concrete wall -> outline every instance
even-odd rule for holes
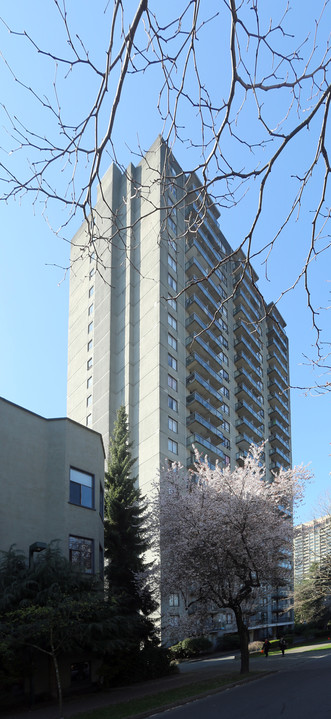
[[[30,545],[37,541],[48,543],[55,539],[59,540],[59,547],[65,556],[69,556],[68,540],[70,535],[94,539],[94,571],[99,571],[99,546],[103,547],[103,523],[99,513],[100,501],[100,489],[104,484],[104,453],[102,440],[99,434],[65,418],[48,420],[0,398],[0,480],[1,494],[0,517],[0,549],[6,551],[13,543],[28,556]],[[94,475],[94,509],[71,504],[69,500],[69,482],[70,466]]]

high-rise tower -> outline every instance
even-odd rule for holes
[[[198,177],[186,176],[162,139],[158,138],[137,166],[130,165],[123,173],[113,164],[102,180],[88,235],[87,225],[82,226],[72,241],[69,321],[68,416],[101,432],[106,450],[118,407],[124,403],[128,414],[136,471],[144,495],[165,458],[191,464],[193,443],[214,465],[216,461],[233,466],[252,444],[266,440],[265,457],[267,470],[291,466],[288,345],[284,321],[276,308],[265,304],[256,287],[257,276],[243,255],[234,254],[218,226],[219,213],[207,197],[203,203]]]

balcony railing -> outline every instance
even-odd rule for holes
[[[270,402],[275,400],[280,403],[287,413],[289,412],[289,407],[284,394],[281,394],[271,393],[268,398],[269,403]],[[280,387],[280,384],[279,386],[277,382],[277,386]]]
[[[287,360],[287,350],[283,345],[282,343],[278,341],[274,336],[273,339],[269,341],[267,345],[268,347],[275,346],[280,353],[281,353],[285,360]]]
[[[214,425],[197,412],[193,412],[187,417],[186,422],[188,428],[192,423],[196,422],[201,425],[211,433],[218,439],[219,439],[219,443],[224,443],[226,439],[221,431],[217,429]]]
[[[201,357],[198,353],[194,352],[187,356],[186,361],[186,366],[189,366],[195,363],[202,369],[203,368],[214,381],[215,385],[216,386],[220,387],[223,382],[222,378],[219,373],[218,373],[205,361]]]
[[[264,419],[264,413],[262,409],[258,412],[255,411],[252,406],[248,404],[245,400],[241,400],[236,404],[235,408],[236,412],[240,411],[242,409],[246,409],[249,413],[255,417],[259,424],[263,423]]]
[[[268,413],[269,413],[270,416],[274,414],[278,414],[281,418],[286,426],[288,427],[289,425],[289,421],[287,417],[279,408],[275,406],[274,408],[270,408]]]
[[[186,263],[185,268],[186,273],[189,275],[190,279],[198,279],[200,280],[199,284],[201,284],[201,280],[208,285],[209,285],[215,294],[219,302],[222,298],[223,291],[222,287],[220,290],[210,277],[205,276],[209,271],[209,269],[206,270],[200,263],[197,257],[193,257]],[[195,273],[189,272],[194,266],[201,272],[200,277],[196,277]]]
[[[288,386],[288,379],[287,374],[285,375],[281,372],[277,365],[268,368],[267,373],[270,377],[273,375],[270,382],[270,386],[271,386],[273,381],[277,386],[281,386],[278,381],[278,380],[275,379],[275,374],[283,383],[283,388]]]
[[[186,298],[185,305],[187,310],[191,305],[196,304],[201,310],[208,319],[208,320],[212,322],[213,330],[216,331],[222,332],[222,328],[221,325],[217,319],[214,319],[214,311],[213,314],[205,304],[204,304],[199,296],[195,294],[190,295],[192,296]],[[225,346],[228,347],[228,342],[223,337],[218,341]]]
[[[247,296],[246,292],[243,289],[241,285],[240,285],[238,289],[236,291],[234,297],[234,299],[235,303],[237,299],[242,299],[244,302],[249,308],[253,314],[255,321],[259,321],[261,317],[261,313],[259,311],[256,307]]]
[[[269,424],[269,429],[271,430],[274,428],[281,430],[287,437],[288,435],[289,430],[289,426],[288,422],[287,425],[284,425],[277,420],[278,419],[273,419]]]
[[[186,400],[186,404],[188,409],[192,403],[196,402],[204,407],[209,413],[215,417],[216,421],[220,423],[223,422],[223,416],[221,412],[212,405],[209,401],[205,399],[197,392],[194,392],[188,396]]]
[[[263,404],[264,400],[262,395],[256,395],[243,383],[237,387],[235,393],[236,395],[240,393],[240,392],[244,392],[252,398],[254,402],[260,406]]]
[[[245,417],[241,417],[241,418],[236,420],[235,424],[236,428],[244,424],[247,427],[251,430],[253,434],[257,436],[262,440],[264,439],[264,428],[262,424],[259,428],[258,428]],[[241,433],[244,435],[245,437],[245,433]]]
[[[277,433],[278,432],[273,432],[270,437],[270,442],[272,442],[275,440],[277,440],[289,450],[290,449],[290,445],[289,441],[282,436]]]
[[[226,454],[220,449],[214,445],[208,440],[196,433],[192,433],[187,439],[187,446],[189,447],[193,445],[199,444],[206,449],[210,451],[225,462],[228,463],[228,458]]]
[[[207,391],[208,397],[212,397],[216,400],[221,404],[223,401],[223,397],[214,387],[210,382],[206,380],[197,372],[193,372],[187,377],[186,382],[187,386],[192,384],[196,382]]]
[[[261,328],[257,325],[252,329],[250,325],[243,320],[240,320],[234,324],[234,331],[236,334],[238,330],[243,331],[246,333],[250,341],[253,341],[257,346],[258,350],[261,350],[262,344],[260,340],[261,332]]]
[[[275,455],[281,456],[285,461],[288,465],[290,462],[290,456],[278,448],[273,448],[275,449],[270,450],[269,455],[271,459],[274,459]]]
[[[234,362],[237,363],[241,361],[241,360],[249,365],[252,369],[258,376],[262,377],[262,367],[252,362],[248,357],[245,352],[241,351],[236,354],[234,358]],[[262,357],[256,360],[261,361]]]
[[[222,363],[218,356],[207,342],[205,342],[202,336],[195,336],[189,335],[186,339],[185,343],[187,347],[196,343],[205,351],[208,356],[216,365],[218,369],[221,369]]]
[[[255,381],[251,375],[252,374],[248,373],[244,367],[242,367],[236,371],[234,376],[236,378],[242,375],[249,381],[251,385],[255,387],[259,393],[264,390],[263,389],[263,383],[260,381]]]
[[[201,318],[198,314],[193,313],[185,320],[185,326],[188,330],[190,327],[196,335],[201,331],[203,331],[203,338],[207,337],[210,341],[210,345],[214,351],[217,350],[219,351],[219,347],[220,343],[217,337],[213,333],[209,327],[207,330],[207,325]]]
[[[275,361],[278,362],[281,367],[284,371],[284,372],[286,375],[288,370],[287,366],[274,351],[272,353],[268,355],[267,359],[270,364]]]

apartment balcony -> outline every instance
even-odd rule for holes
[[[236,317],[236,321],[243,321],[251,325],[252,331],[257,327],[258,318],[256,318],[255,314],[250,312],[246,306],[241,303],[235,306],[233,312],[233,316]]]
[[[188,261],[198,254],[206,258],[206,260],[211,267],[214,267],[222,258],[208,238],[207,235],[203,230],[203,224],[193,232],[186,240],[185,253]]]
[[[234,361],[237,367],[239,368],[243,366],[251,370],[254,374],[258,380],[262,378],[262,368],[258,362],[262,360],[252,361],[248,356],[246,352],[241,351],[236,354],[234,358]]]
[[[287,375],[288,371],[288,367],[286,362],[284,362],[278,354],[278,353],[273,351],[269,354],[267,358],[269,365],[269,367],[273,367],[277,363],[283,373]]]
[[[197,392],[205,399],[209,401],[213,405],[214,403],[217,407],[224,402],[223,397],[215,388],[211,383],[202,377],[199,373],[195,371],[190,373],[186,379],[186,383],[187,387],[191,393]]]
[[[256,394],[244,383],[237,386],[235,392],[236,397],[241,401],[244,400],[248,400],[248,398],[253,401],[254,405],[255,411],[259,411],[262,407],[264,402],[263,396],[259,394]]]
[[[247,456],[247,451],[252,444],[260,445],[261,441],[256,441],[251,435],[246,433],[247,432],[242,432],[237,435],[236,440],[236,445],[237,445],[245,450],[246,450],[246,454]],[[241,450],[240,454],[242,455],[243,451]]]
[[[274,461],[270,464],[269,469],[276,472],[278,472],[283,468],[283,464],[281,462],[277,461]]]
[[[263,410],[256,411],[250,404],[243,399],[236,404],[235,409],[239,416],[245,416],[248,412],[250,419],[254,420],[252,422],[258,426],[264,423],[264,414]]]
[[[199,452],[206,455],[207,453],[212,462],[213,456],[224,463],[229,464],[229,459],[225,453],[221,449],[205,438],[199,434],[193,432],[187,439],[186,444],[188,448],[194,445]]]
[[[206,329],[207,325],[202,320],[196,313],[193,313],[186,318],[185,326],[188,331],[195,336],[201,332],[203,332],[202,339],[208,339],[208,343],[214,352],[219,351],[220,345],[219,339],[216,336],[211,329]]]
[[[234,377],[242,384],[245,379],[245,385],[248,381],[248,385],[252,390],[252,388],[256,390],[259,395],[263,390],[263,383],[259,380],[256,381],[252,375],[247,371],[245,367],[241,366],[235,373]]]
[[[262,331],[259,325],[252,327],[250,323],[245,322],[245,321],[240,319],[240,320],[236,322],[234,326],[234,330],[236,337],[243,333],[247,337],[248,341],[253,342],[257,347],[257,351],[260,351],[262,347],[261,338]]]
[[[199,350],[203,358],[207,363],[212,362],[216,371],[220,371],[222,368],[222,363],[220,359],[216,353],[212,349],[210,345],[204,340],[204,335],[198,336],[191,335],[186,338],[186,347],[190,350],[195,348]]]
[[[238,337],[234,344],[235,348],[238,354],[243,351],[248,353],[249,357],[252,361],[256,363],[261,364],[263,359],[261,352],[257,349],[257,345],[249,341],[251,336],[241,333]]]
[[[286,413],[287,416],[289,412],[289,407],[287,399],[287,395],[286,392],[278,392],[280,391],[272,393],[268,396],[268,400],[271,406],[273,407],[276,405],[281,407]],[[279,391],[280,389],[280,385],[279,385],[275,383],[274,389],[278,388]],[[268,385],[269,387],[269,382]]]
[[[273,431],[269,438],[270,443],[272,447],[279,448],[286,453],[290,451],[290,444],[288,440],[282,435],[274,431]]]
[[[196,352],[192,352],[186,359],[186,366],[190,368],[190,372],[197,371],[208,381],[209,381],[213,388],[217,390],[222,386],[223,382],[223,378]]]
[[[216,310],[219,304],[221,304],[222,299],[218,292],[218,298],[216,301],[212,294],[209,291],[209,287],[208,282],[189,284],[186,290],[186,296],[189,297],[193,294],[196,294],[207,307],[209,312],[214,316]],[[227,331],[228,327],[222,318],[218,318],[219,323],[223,331]],[[224,309],[223,315],[224,314],[227,315],[227,310]],[[222,309],[220,309],[219,315],[222,315]]]
[[[270,342],[274,340],[276,340],[283,347],[287,354],[288,346],[288,344],[287,339],[285,334],[282,330],[279,325],[272,325],[268,327],[267,331],[267,335]]]
[[[234,297],[234,303],[236,304],[240,303],[242,305],[247,308],[248,313],[252,316],[255,322],[259,321],[261,317],[261,312],[251,300],[248,296],[247,291],[243,286],[242,282],[239,287],[236,291]]]
[[[213,424],[200,414],[196,412],[193,412],[187,417],[186,421],[186,425],[192,432],[200,434],[202,429],[203,433],[206,429],[208,432],[208,436],[211,442],[216,444],[224,444],[226,441],[226,439],[220,430],[217,429],[214,424]]]
[[[221,325],[218,320],[214,318],[215,312],[215,305],[210,309],[201,298],[201,296],[195,292],[186,298],[185,306],[188,311],[196,313],[202,320],[207,326],[211,324],[212,330],[215,335],[221,335],[222,329]],[[218,340],[223,344],[222,340]],[[226,347],[228,344],[226,341]]]
[[[279,447],[275,447],[270,450],[269,455],[270,459],[275,463],[281,462],[283,467],[284,466],[284,462],[287,467],[290,463],[290,454],[283,452]]]
[[[208,413],[208,419],[214,426],[218,427],[223,421],[223,416],[221,412],[216,408],[206,399],[202,395],[197,392],[194,392],[186,398],[186,406],[192,412],[198,411],[197,412],[203,411]]]
[[[195,256],[186,263],[185,267],[185,271],[187,276],[190,281],[194,281],[197,279],[204,281],[198,285],[202,284],[207,287],[213,296],[217,303],[220,303],[222,299],[222,289],[220,290],[211,277],[206,278],[206,274],[210,272],[211,269],[207,262],[207,268],[205,268],[203,264],[200,263],[199,259]]]
[[[245,290],[249,295],[252,301],[257,307],[260,313],[262,313],[263,309],[263,305],[261,300],[259,299],[257,291],[253,286],[252,287],[244,275],[244,277],[242,281],[242,285],[245,289]]]
[[[283,358],[286,364],[288,357],[288,351],[286,346],[277,338],[276,338],[274,334],[269,340],[267,346],[269,350],[269,351],[276,350],[280,353]]]
[[[288,387],[288,376],[282,372],[277,364],[273,364],[275,365],[268,367],[267,374],[270,379],[269,386],[271,387],[274,385],[278,386],[282,386],[283,389]]]
[[[247,417],[240,417],[235,421],[235,426],[241,433],[244,437],[246,434],[246,429],[250,430],[249,431],[250,442],[258,443],[264,440],[264,426],[262,425],[258,427],[247,419]]]
[[[270,408],[268,413],[271,419],[271,424],[274,420],[278,420],[278,422],[282,425],[286,427],[287,427],[287,432],[289,427],[289,422],[288,417],[282,410],[279,406],[275,405],[275,406]]]
[[[273,429],[277,435],[280,431],[282,437],[283,436],[286,440],[289,434],[289,424],[282,424],[275,416],[269,424],[269,431],[270,429],[273,433]]]

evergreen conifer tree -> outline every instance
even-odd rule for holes
[[[156,609],[157,605],[152,595],[147,579],[149,566],[145,563],[144,555],[149,546],[146,531],[146,506],[135,479],[130,473],[135,462],[131,455],[131,445],[129,435],[128,421],[125,409],[122,405],[118,412],[114,428],[113,436],[110,442],[108,469],[105,479],[105,551],[106,563],[105,574],[108,596],[116,601],[121,615],[131,620],[133,653],[143,646],[158,645],[154,624],[150,618],[151,613]]]

